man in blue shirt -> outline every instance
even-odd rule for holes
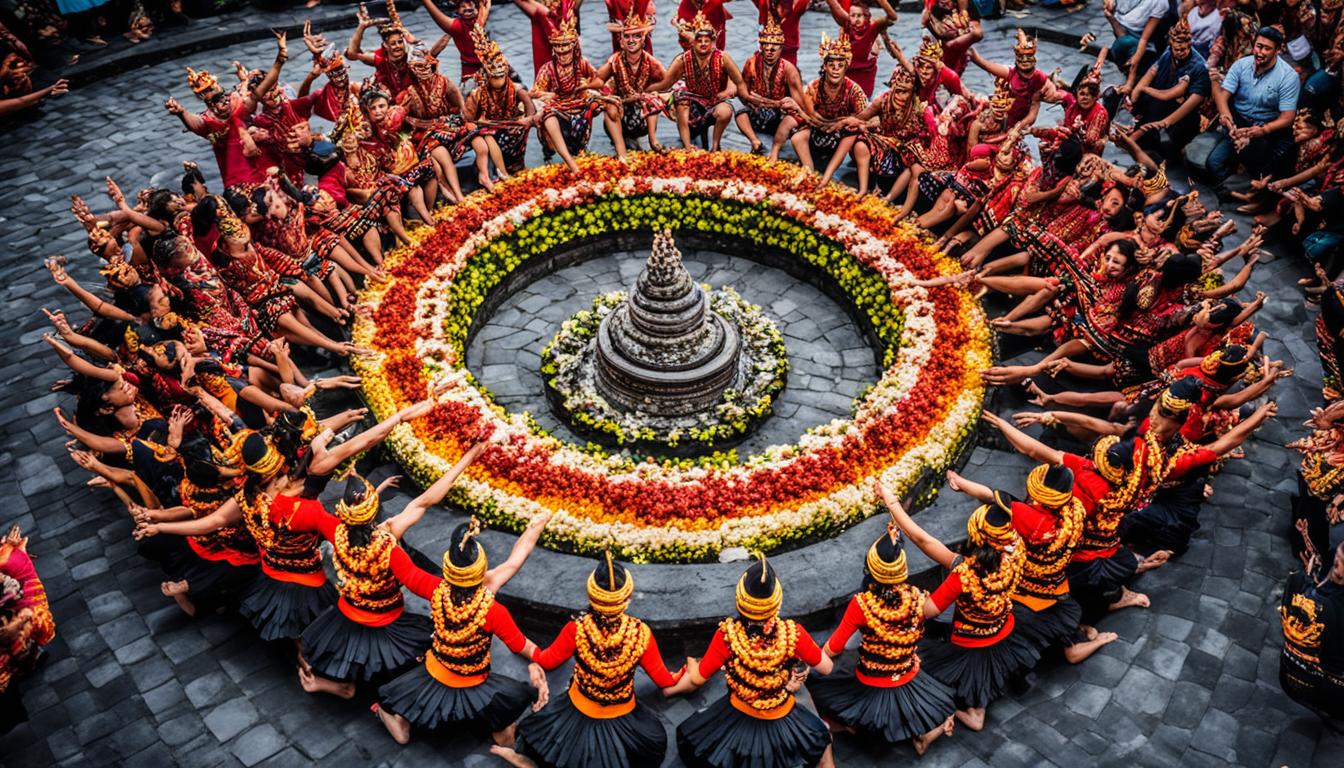
[[[1183,17],[1170,30],[1168,36],[1169,47],[1146,72],[1129,95],[1136,126],[1130,137],[1150,153],[1160,149],[1161,136],[1164,130],[1174,147],[1184,147],[1200,131],[1200,107],[1212,94],[1213,85],[1208,74],[1206,59],[1192,48],[1191,29]]]
[[[1269,176],[1277,179],[1293,169],[1287,157],[1293,148],[1292,126],[1296,113],[1299,85],[1298,75],[1291,65],[1278,57],[1284,43],[1283,33],[1272,27],[1263,27],[1258,31],[1250,55],[1237,60],[1228,68],[1221,85],[1212,92],[1218,112],[1218,125],[1215,129],[1220,139],[1208,157],[1207,169],[1220,183],[1233,173],[1239,160],[1253,178]]]

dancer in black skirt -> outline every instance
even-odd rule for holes
[[[833,767],[830,733],[819,717],[809,710],[798,707],[790,688],[795,660],[826,675],[832,670],[832,661],[797,622],[777,617],[782,601],[782,584],[761,553],[758,562],[749,567],[739,581],[736,593],[738,616],[723,619],[701,661],[688,660],[689,671],[668,695],[697,689],[722,666],[729,693],[679,724],[676,731],[679,756],[691,768],[797,768],[801,766]]]
[[[262,641],[286,639],[297,642],[304,629],[324,610],[335,603],[338,595],[323,573],[319,534],[292,530],[291,521],[306,510],[326,514],[319,501],[301,498],[306,460],[288,463],[269,437],[253,430],[243,430],[234,437],[232,454],[238,456],[247,474],[242,487],[215,511],[196,520],[164,523],[139,523],[134,536],[138,538],[164,533],[186,536],[205,535],[233,525],[244,524],[259,548],[262,572],[244,596],[239,611],[258,629]]]
[[[1040,444],[1034,452],[1022,451],[1035,458],[1040,454],[1059,460],[1039,465],[1030,474],[1027,481],[1027,502],[949,472],[951,487],[979,500],[998,504],[1010,509],[1013,526],[1023,540],[1025,557],[1022,577],[1012,597],[1016,632],[1031,641],[1040,652],[1059,647],[1069,662],[1078,663],[1118,637],[1114,632],[1099,632],[1093,627],[1082,624],[1083,611],[1081,605],[1071,598],[1065,570],[1082,539],[1086,517],[1091,507],[1074,490],[1077,482],[1074,471],[1063,464],[1063,453]],[[1036,442],[1022,433],[1019,441],[1010,440],[1016,447],[1021,442]],[[1007,432],[1016,428],[1006,424],[1001,427]]]
[[[338,604],[322,613],[302,634],[299,679],[306,692],[328,692],[346,699],[354,695],[356,682],[369,680],[385,672],[398,670],[419,656],[429,643],[433,627],[428,617],[406,611],[400,585],[392,573],[391,560],[405,531],[421,519],[428,507],[437,504],[487,444],[478,442],[444,475],[394,517],[378,526],[379,492],[398,478],[392,476],[376,489],[357,473],[348,478],[343,499],[337,505],[337,516],[314,510],[294,517],[290,526],[297,531],[318,530],[333,546],[333,563],[340,578]]]
[[[954,688],[957,706],[956,717],[965,726],[978,732],[983,727],[986,707],[1005,691],[1011,679],[1030,670],[1039,658],[1039,652],[1029,640],[1015,632],[1011,597],[1020,580],[1025,553],[1020,536],[1013,530],[1010,510],[997,503],[980,506],[967,521],[967,542],[961,557],[919,527],[879,480],[877,490],[901,529],[928,557],[952,572],[938,589],[923,602],[926,619],[938,615],[955,601],[951,638],[946,642],[929,642],[927,637],[920,649],[925,671]]]
[[[1292,699],[1325,717],[1344,721],[1344,542],[1325,555],[1330,559],[1323,564],[1317,557],[1310,558],[1306,570],[1293,573],[1287,580],[1280,609],[1284,639],[1279,678],[1282,688]]]
[[[627,768],[661,764],[667,747],[663,725],[656,715],[637,701],[634,694],[635,671],[641,667],[656,685],[668,691],[684,676],[685,668],[672,675],[665,666],[652,633],[643,622],[625,613],[633,593],[633,577],[627,568],[613,564],[610,552],[594,569],[586,582],[590,611],[567,623],[550,647],[534,653],[533,660],[547,670],[553,670],[573,656],[576,662],[567,695],[558,697],[519,725],[518,749],[496,746],[490,750],[517,768]]]
[[[922,674],[916,647],[923,635],[925,591],[907,583],[907,561],[897,527],[892,524],[869,548],[865,562],[865,590],[852,597],[838,628],[822,647],[827,656],[839,656],[855,630],[861,635],[856,668],[852,674],[839,674],[807,682],[817,709],[832,726],[832,730],[846,730],[865,736],[875,736],[891,744],[909,739],[917,754],[922,755],[937,737],[952,734],[955,706],[952,690],[929,674]]]
[[[429,600],[434,632],[423,663],[379,688],[379,702],[372,708],[397,743],[408,744],[412,726],[430,729],[451,724],[492,740],[496,745],[513,746],[516,721],[535,700],[536,709],[545,704],[547,693],[544,671],[535,664],[530,668],[532,691],[528,685],[491,671],[490,645],[495,635],[513,652],[530,659],[537,646],[518,629],[509,611],[495,599],[495,593],[516,573],[530,553],[549,518],[549,513],[535,518],[516,543],[508,560],[490,571],[485,550],[475,539],[481,528],[476,518],[455,528],[443,560],[442,579],[417,568],[400,549],[394,550],[391,562],[394,577],[414,593]]]

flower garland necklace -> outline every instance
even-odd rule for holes
[[[1033,580],[1051,576],[1058,572],[1060,564],[1056,562],[1062,553],[1071,552],[1081,540],[1086,512],[1083,502],[1074,496],[1064,507],[1057,510],[1050,510],[1058,522],[1054,535],[1042,546],[1034,547],[1028,543],[1024,542],[1027,549],[1032,550],[1035,557],[1028,556],[1023,565],[1023,576]]]
[[[370,607],[381,608],[397,605],[402,599],[399,587],[392,596],[380,600],[374,598],[378,593],[396,585],[390,570],[390,555],[396,540],[387,530],[379,528],[374,530],[367,545],[355,548],[349,541],[349,526],[343,523],[337,526],[333,543],[335,554],[333,564],[340,578],[342,591],[350,590],[357,594],[360,599]]]
[[[488,667],[491,636],[484,628],[487,614],[494,602],[494,595],[481,585],[471,597],[458,606],[450,598],[451,587],[445,582],[441,582],[433,596],[431,614],[435,629],[433,641],[434,649],[445,667],[460,674],[476,674],[480,665],[474,658],[484,653],[484,664]],[[466,662],[459,661],[457,657],[465,657]]]
[[[648,68],[648,58],[643,54],[645,53],[642,48],[638,53],[638,64],[632,66],[626,59],[624,50],[616,56],[613,68],[618,87],[623,94],[634,94],[640,92],[646,84],[646,76]]]
[[[791,674],[787,662],[792,658],[798,634],[798,626],[792,621],[775,619],[767,624],[763,633],[754,637],[750,636],[743,621],[727,618],[720,626],[731,656],[726,669],[729,686],[737,697],[756,710],[771,710],[787,702],[792,695],[784,688]]]
[[[1013,547],[1004,550],[997,570],[981,576],[971,566],[971,560],[965,560],[956,568],[960,575],[963,591],[970,595],[974,604],[982,610],[993,612],[1007,605],[1010,601],[1009,593],[1016,587],[1021,575],[1021,562],[1023,555],[1021,548]]]
[[[920,662],[913,650],[923,635],[923,618],[922,609],[925,593],[917,587],[904,584],[891,588],[887,595],[881,595],[871,590],[860,593],[856,600],[867,625],[861,639],[859,664],[865,674],[889,675],[894,679],[906,673]],[[892,602],[891,592],[895,592],[896,602]]]
[[[633,693],[633,673],[648,645],[650,634],[645,625],[635,618],[622,614],[614,626],[602,628],[590,613],[576,621],[575,651],[582,670],[594,679],[587,682],[616,684],[615,689],[603,690],[599,695],[604,699],[603,704],[628,700]],[[584,685],[584,693],[592,697],[594,686]]]

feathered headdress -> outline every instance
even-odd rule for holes
[[[482,70],[491,75],[500,77],[507,76],[509,69],[509,64],[498,44],[489,38],[483,26],[478,25],[470,32],[475,52],[482,66]]]
[[[678,30],[681,36],[691,40],[700,35],[706,35],[717,38],[717,31],[702,9],[697,12],[694,18],[688,22],[680,19],[674,19],[672,23]]]
[[[572,3],[568,0],[564,0],[551,14],[551,27],[548,33],[548,39],[551,45],[577,44],[578,40],[577,25],[577,17],[574,11]]]
[[[918,57],[937,62],[941,61],[943,56],[943,47],[941,41],[930,37],[924,37],[918,53]]]
[[[379,26],[378,30],[381,36],[385,38],[394,34],[404,33],[405,29],[402,23],[394,0],[386,0],[386,7],[388,15],[387,21]]]
[[[654,26],[655,22],[653,15],[648,13],[649,0],[634,0],[625,18],[607,24],[608,31],[615,33],[638,32],[648,33]]]

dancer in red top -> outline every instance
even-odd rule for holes
[[[1036,65],[1037,40],[1029,37],[1019,28],[1015,48],[1015,64],[1012,68],[985,60],[974,48],[970,53],[971,61],[997,79],[1005,81],[1007,90],[1012,99],[1007,111],[1008,125],[1024,132],[1035,123],[1042,99],[1053,101],[1057,100],[1053,83]]]
[[[376,82],[394,98],[412,83],[413,76],[409,67],[408,41],[409,34],[402,24],[394,2],[390,0],[386,3],[388,14],[387,19],[372,19],[363,3],[357,9],[357,26],[348,43],[345,54],[347,59],[364,63],[374,67]],[[362,38],[366,28],[377,26],[383,44],[372,54],[362,53],[361,48]],[[445,43],[441,42],[436,48],[441,48]]]
[[[677,25],[684,37],[689,36],[693,42],[692,48],[677,56],[668,67],[665,76],[656,84],[649,86],[650,91],[658,92],[666,90],[679,81],[685,86],[674,94],[677,124],[683,147],[688,149],[693,147],[692,132],[700,132],[712,127],[712,135],[706,148],[718,152],[722,136],[733,116],[733,110],[728,102],[739,90],[745,90],[738,67],[726,53],[715,48],[713,43],[715,32],[712,22],[702,13],[698,13],[691,23]]]
[[[746,107],[736,113],[736,124],[751,144],[753,154],[764,153],[764,146],[757,133],[773,134],[769,156],[770,160],[777,160],[780,151],[804,115],[812,112],[796,65],[782,59],[783,31],[772,17],[761,28],[758,36],[759,50],[746,60],[741,71],[744,87],[739,91],[738,98]]]
[[[696,663],[688,658],[688,673],[667,694],[698,689],[722,667],[729,693],[682,721],[676,729],[678,753],[686,764],[700,768],[735,768],[739,766],[815,766],[833,768],[831,737],[822,720],[809,709],[797,707],[793,693],[799,665],[829,675],[834,665],[804,628],[795,621],[778,617],[783,598],[782,583],[762,553],[757,553],[758,562],[752,564],[739,580],[736,592],[737,615],[721,621],[703,657]]]
[[[886,531],[870,546],[865,559],[864,590],[851,598],[839,626],[821,648],[831,658],[841,655],[854,632],[861,634],[857,663],[852,673],[810,680],[807,684],[819,711],[832,724],[832,729],[878,736],[891,745],[909,739],[917,753],[922,755],[937,737],[952,734],[955,708],[952,690],[929,674],[922,674],[917,646],[924,634],[925,615],[923,609],[927,593],[906,581],[908,576],[907,560],[897,526],[889,522]]]
[[[349,479],[334,516],[312,506],[290,520],[293,531],[318,531],[333,547],[332,563],[340,578],[338,604],[319,615],[303,632],[300,680],[306,692],[328,692],[344,698],[353,697],[356,684],[402,668],[422,653],[430,639],[433,626],[426,616],[405,611],[401,585],[393,575],[391,561],[406,530],[419,521],[430,506],[438,503],[487,444],[479,441],[443,476],[412,501],[397,515],[378,525],[379,491],[398,480],[394,475],[375,488],[356,473]]]
[[[515,722],[534,701],[544,705],[547,695],[545,676],[537,666],[530,679],[535,691],[523,683],[491,672],[491,641],[496,636],[513,652],[530,659],[537,648],[517,627],[509,611],[495,599],[495,593],[519,570],[536,544],[550,514],[536,517],[517,541],[507,561],[489,571],[485,548],[475,540],[481,528],[476,518],[455,528],[443,558],[441,578],[417,568],[400,549],[394,550],[390,561],[393,575],[410,591],[429,601],[434,632],[423,663],[381,687],[374,710],[397,743],[408,744],[412,726],[432,729],[450,724],[491,740],[497,745],[513,747]]]
[[[677,10],[676,18],[671,22],[679,29],[683,29],[692,24],[697,16],[704,15],[712,28],[716,46],[721,52],[726,46],[726,20],[733,17],[724,6],[725,0],[681,0]],[[683,34],[677,40],[684,51],[691,50],[693,39]]]
[[[666,737],[660,719],[637,701],[634,691],[635,671],[641,667],[656,686],[669,691],[682,677],[685,668],[674,674],[668,672],[651,631],[643,622],[625,613],[633,595],[634,581],[629,569],[614,563],[609,552],[588,576],[587,589],[590,610],[564,625],[557,639],[546,649],[534,652],[532,660],[546,670],[554,670],[572,657],[576,661],[567,695],[558,697],[520,725],[518,750],[496,747],[491,750],[517,768],[535,768],[538,764],[554,768],[629,768],[636,765],[660,765],[666,751]]]
[[[886,15],[876,19],[872,18],[871,10],[865,0],[826,0],[832,16],[841,27],[842,32],[850,41],[852,58],[846,75],[863,89],[865,95],[871,99],[876,84],[878,53],[875,44],[880,35],[895,23],[896,12],[887,0],[875,0]]]
[[[604,127],[613,142],[619,156],[625,154],[627,141],[647,136],[650,149],[657,152],[665,149],[657,139],[656,128],[659,116],[666,113],[667,103],[663,97],[651,91],[649,86],[663,79],[666,69],[649,51],[646,42],[655,22],[653,16],[642,14],[643,0],[635,0],[628,15],[620,21],[607,25],[620,40],[619,48],[595,73],[592,86],[609,89],[620,102],[606,104],[604,108]]]
[[[986,706],[1003,694],[1012,678],[1032,668],[1040,654],[1031,642],[1014,631],[1013,595],[1021,577],[1024,558],[1022,539],[1012,527],[1010,511],[997,503],[980,506],[967,520],[967,538],[964,554],[958,555],[911,520],[898,500],[878,481],[878,492],[901,529],[928,557],[951,572],[947,578],[924,602],[924,617],[937,616],[955,602],[950,641],[924,642],[921,651],[925,671],[954,688],[958,720],[972,731],[983,729]]]
[[[467,90],[474,82],[474,77],[481,67],[481,63],[476,51],[473,39],[473,33],[477,28],[484,29],[491,7],[491,0],[456,0],[456,16],[450,16],[442,11],[433,0],[421,0],[431,17],[444,33],[450,37],[459,54],[461,63],[459,85],[463,90]]]
[[[810,4],[810,0],[751,0],[758,10],[758,24],[764,26],[771,17],[780,25],[784,35],[782,58],[796,66],[800,42],[799,28],[801,19]]]

